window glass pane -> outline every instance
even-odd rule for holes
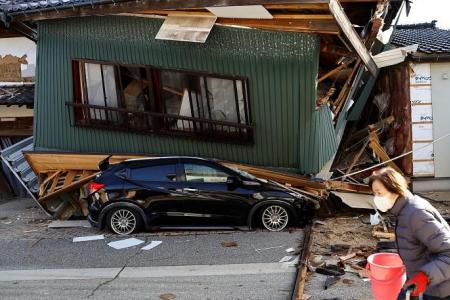
[[[103,74],[104,82],[104,86],[106,95],[106,106],[109,107],[119,107],[118,103],[117,90],[115,75],[114,66],[110,65],[102,65]]]
[[[186,181],[190,182],[209,183],[225,183],[229,175],[217,169],[208,166],[195,164],[185,164],[184,166],[186,177]]]
[[[109,107],[118,107],[117,89],[114,70],[114,66],[89,63],[85,63],[86,87],[88,99],[88,104]],[[92,119],[109,120],[118,121],[119,115],[113,112],[108,112],[103,109],[90,109],[90,118]]]
[[[224,121],[236,123],[240,120],[241,123],[245,123],[244,101],[242,83],[240,80],[233,80],[207,77],[202,86],[205,94],[204,98],[208,98],[210,104],[211,118],[213,120]],[[238,113],[236,105],[236,95],[239,106],[239,119],[238,118]]]
[[[159,165],[157,166],[145,167],[139,168],[135,168],[131,169],[131,178],[134,180],[152,181],[165,182],[176,182],[176,165]]]
[[[105,106],[102,84],[101,65],[97,64],[87,63],[85,65],[86,81],[86,85],[88,96],[88,103],[92,105],[98,105]]]

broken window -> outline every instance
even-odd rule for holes
[[[251,141],[252,128],[248,100],[248,86],[246,79],[174,70],[159,69],[151,66],[132,66],[76,60],[73,63],[74,91],[74,103],[67,104],[74,107],[76,125],[87,126],[95,125],[107,128],[162,134],[175,132],[179,134],[192,137],[199,136],[209,136],[215,139],[222,137],[227,139]]]

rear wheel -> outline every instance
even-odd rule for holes
[[[142,225],[142,221],[141,217],[137,211],[131,208],[124,207],[122,208],[116,208],[109,212],[107,216],[107,222],[108,228],[112,231],[117,234],[123,235],[127,235],[137,231],[141,229]]]
[[[261,211],[259,215],[260,221],[265,228],[270,231],[279,231],[283,230],[287,226],[290,221],[290,215],[288,209],[284,206],[276,204],[272,204],[264,207]]]

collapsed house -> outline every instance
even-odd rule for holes
[[[387,66],[381,70],[371,90],[364,95],[363,101],[357,100],[360,106],[352,111],[348,118],[350,126],[347,127],[346,137],[342,143],[333,167],[334,171],[338,170],[347,174],[369,167],[378,162],[373,159],[373,152],[410,179],[414,192],[447,190],[450,186],[448,178],[450,177],[449,160],[450,136],[448,114],[450,107],[448,100],[449,89],[448,76],[450,69],[450,46],[449,42],[450,31],[437,28],[435,22],[422,24],[398,25],[394,31],[391,42],[386,46],[387,50],[381,54],[384,61],[376,60]],[[363,182],[370,174],[371,170],[352,175],[353,182]]]
[[[56,216],[63,218],[88,213],[78,188],[93,178],[98,170],[98,161],[113,153],[113,161],[144,155],[187,155],[214,158],[233,163],[252,171],[313,192],[327,189],[326,183],[309,180],[316,177],[330,179],[330,169],[346,127],[349,115],[368,82],[377,76],[379,69],[373,57],[385,47],[376,37],[389,27],[406,1],[329,0],[313,1],[306,0],[275,2],[258,0],[248,1],[116,1],[57,1],[49,3],[12,0],[0,5],[5,26],[37,41],[39,57],[37,68],[34,140],[34,150],[24,154],[40,180],[39,201]],[[345,182],[339,182],[337,186],[345,189]],[[358,185],[353,190],[368,190]]]
[[[17,150],[21,150],[14,145],[33,135],[34,79],[35,54],[36,50],[35,43],[17,33],[6,30],[0,26],[0,152],[3,154],[9,153],[8,158],[1,161],[0,180],[0,197],[7,198],[18,196],[27,196],[28,185],[22,185],[24,179],[30,183],[30,187],[37,185],[37,181],[32,183],[30,177],[33,173],[30,168],[23,169],[21,163],[27,163],[22,155],[12,155]],[[21,173],[22,177],[16,178],[16,172]],[[29,146],[28,150],[33,150]]]

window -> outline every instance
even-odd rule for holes
[[[187,182],[206,183],[225,183],[230,175],[214,168],[205,165],[191,164],[184,164],[184,168]]]
[[[169,182],[176,182],[176,165],[159,165],[157,166],[145,167],[139,168],[135,168],[131,169],[131,178],[134,180],[146,181]]]
[[[246,79],[238,77],[230,77],[184,71],[161,69],[149,66],[131,66],[97,62],[74,60],[73,65],[74,89],[74,101],[66,103],[74,109],[74,117],[75,125],[84,126],[94,126],[111,129],[134,131],[143,133],[174,134],[192,137],[210,137],[217,140],[224,139],[240,140],[248,142],[252,140],[252,132],[251,119],[248,98],[248,84]]]
[[[84,77],[85,87],[84,91],[86,94],[85,98],[88,104],[109,107],[118,107],[118,97],[115,77],[114,66],[110,65],[95,64],[91,63],[86,63],[84,66],[85,79]],[[117,116],[108,113],[108,111],[99,111],[97,115],[96,110],[90,110],[90,118],[104,120],[109,119],[117,121]]]

